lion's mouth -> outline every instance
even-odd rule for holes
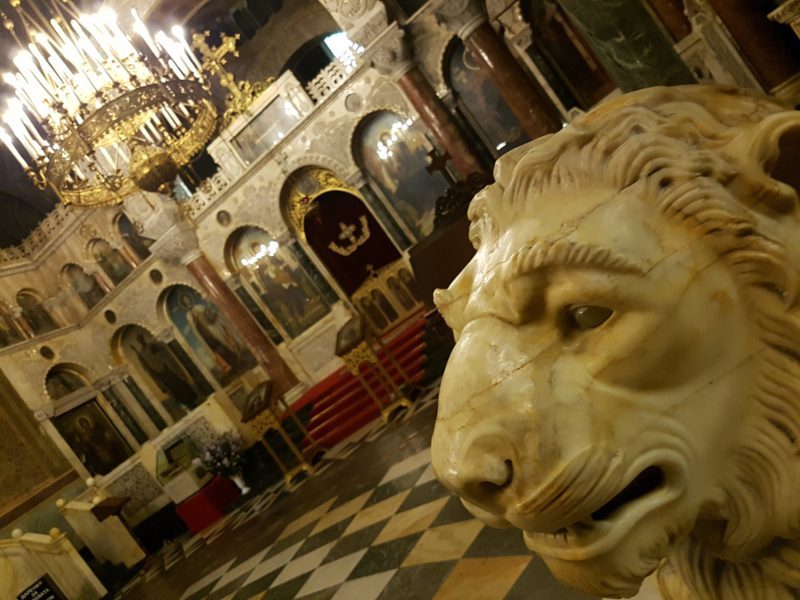
[[[631,503],[657,490],[664,484],[665,478],[664,471],[658,466],[649,466],[637,476],[620,492],[609,501],[591,514],[591,518],[595,521],[604,521],[613,517],[616,512]]]
[[[573,553],[578,553],[583,559],[600,554],[615,546],[629,530],[657,505],[661,506],[671,501],[680,494],[679,486],[668,486],[668,477],[664,468],[652,465],[645,468],[616,494],[577,522],[550,532],[526,532],[526,540],[531,549],[542,554],[553,556],[557,558],[570,558]]]

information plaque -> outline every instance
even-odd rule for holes
[[[48,575],[44,575],[29,586],[24,591],[17,595],[17,600],[65,600],[67,599]]]

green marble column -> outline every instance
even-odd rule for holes
[[[689,70],[676,53],[663,31],[640,0],[557,0],[582,32],[604,66],[621,89],[627,91],[658,85],[676,85],[696,82]]]

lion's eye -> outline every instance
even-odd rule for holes
[[[606,307],[591,305],[576,305],[568,307],[568,314],[573,328],[582,331],[593,329],[598,327],[608,320],[614,311]]]

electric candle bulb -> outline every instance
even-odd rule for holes
[[[15,148],[13,142],[5,131],[0,130],[0,139],[8,149],[12,155],[17,161],[24,169],[28,169],[28,164],[18,152]]]

